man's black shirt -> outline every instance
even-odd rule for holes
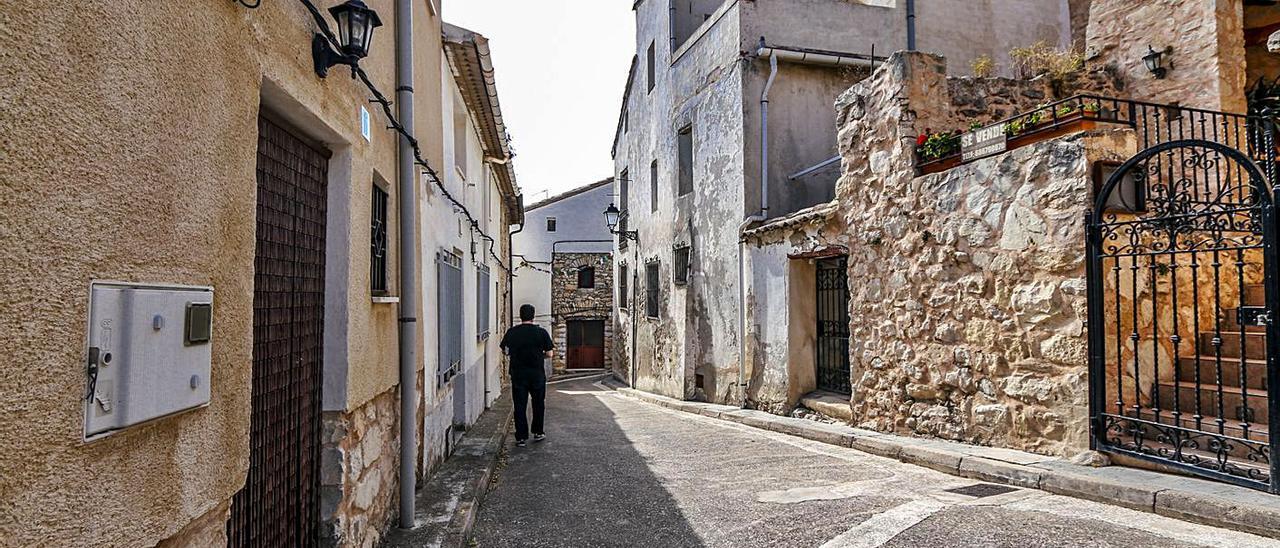
[[[544,366],[544,361],[545,352],[554,349],[552,340],[546,330],[534,324],[522,324],[511,327],[505,334],[500,344],[501,348],[507,351],[510,357],[510,372],[512,377],[532,377],[541,378],[545,375]]]

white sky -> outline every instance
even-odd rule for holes
[[[627,75],[634,52],[634,15],[631,9],[633,0],[445,0],[442,8],[445,21],[477,32],[489,38],[502,112],[516,152],[515,167],[526,203],[613,175],[611,148]]]

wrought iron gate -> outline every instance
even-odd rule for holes
[[[260,117],[257,165],[257,234],[253,312],[253,351],[249,474],[244,488],[234,496],[228,530],[230,546],[312,546],[317,543],[324,290],[327,152],[311,146],[278,124]]]
[[[1259,167],[1237,148],[1206,140],[1178,140],[1154,145],[1120,166],[1100,190],[1088,222],[1089,354],[1092,439],[1095,449],[1156,462],[1239,485],[1280,493],[1280,474],[1274,456],[1280,449],[1280,375],[1276,365],[1280,350],[1274,313],[1280,303],[1276,268],[1278,255],[1275,198]],[[1144,203],[1117,207],[1116,195],[1145,196]],[[1262,156],[1271,173],[1274,155]]]
[[[847,280],[847,256],[816,260],[816,297],[817,313],[816,378],[818,388],[844,394],[851,393],[849,353],[849,294]]]

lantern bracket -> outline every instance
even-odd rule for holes
[[[327,75],[329,68],[341,64],[350,66],[352,70],[352,78],[356,78],[356,60],[351,57],[339,53],[333,49],[325,35],[317,33],[314,37],[312,50],[313,54],[314,68],[317,75],[324,79]]]

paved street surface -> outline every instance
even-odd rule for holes
[[[1186,546],[1253,547],[1280,546],[1280,542],[1034,490],[980,487],[967,495],[949,491],[982,483],[868,454],[637,402],[583,379],[552,385],[548,392],[547,441],[524,448],[509,447],[506,462],[476,521],[473,544],[482,547],[519,546],[564,546],[919,547],[1179,547]]]

